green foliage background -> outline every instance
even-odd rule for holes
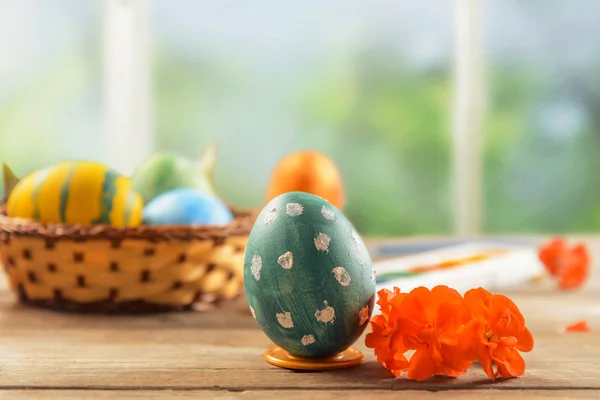
[[[218,190],[227,201],[248,207],[262,206],[269,175],[279,159],[289,152],[312,148],[329,154],[342,169],[348,200],[345,212],[361,233],[370,236],[449,234],[452,229],[451,139],[450,134],[453,91],[451,59],[446,58],[423,67],[376,41],[359,41],[347,51],[323,54],[300,65],[293,60],[256,60],[253,55],[182,51],[157,38],[153,61],[154,126],[157,148],[196,158],[210,141],[217,140],[220,148],[216,174]],[[589,233],[600,229],[600,85],[593,84],[600,69],[600,57],[590,55],[581,66],[560,67],[562,59],[556,59],[556,65],[532,64],[518,56],[505,60],[492,54],[487,56],[483,170],[484,233]],[[19,176],[64,159],[105,159],[110,146],[103,140],[104,124],[101,38],[101,22],[97,20],[73,46],[57,52],[48,62],[16,83],[9,92],[0,92],[0,156]]]

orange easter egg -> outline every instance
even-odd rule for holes
[[[273,172],[268,186],[267,195],[267,202],[283,193],[298,191],[306,192],[323,198],[342,211],[345,203],[345,198],[342,177],[337,165],[327,156],[321,153],[314,151],[304,151],[290,154],[284,157],[276,166]]]

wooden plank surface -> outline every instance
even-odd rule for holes
[[[0,398],[178,398],[256,399],[283,398],[364,398],[377,394],[378,398],[397,398],[399,389],[409,398],[463,398],[467,399],[504,398],[600,398],[600,292],[600,281],[594,272],[590,284],[580,291],[572,293],[557,292],[549,282],[511,291],[510,296],[519,305],[536,340],[534,351],[524,355],[527,362],[526,376],[492,384],[476,366],[459,379],[434,378],[422,384],[402,378],[395,379],[377,364],[361,338],[355,346],[366,352],[366,362],[357,368],[330,372],[293,372],[273,367],[263,361],[262,355],[272,344],[256,325],[242,299],[223,308],[200,313],[178,313],[149,316],[89,316],[59,313],[23,307],[15,303],[12,295],[4,287],[0,292]],[[563,334],[563,325],[586,318],[595,332]],[[590,242],[594,258],[600,253],[600,239]]]
[[[84,390],[28,390],[0,391],[0,398],[15,400],[34,400],[57,399],[71,400],[84,399],[106,399],[135,400],[139,399],[160,400],[167,398],[186,400],[190,399],[239,400],[326,400],[340,398],[347,400],[363,400],[367,399],[388,400],[408,399],[413,400],[445,400],[449,398],[455,398],[466,400],[486,400],[490,399],[505,400],[513,400],[517,399],[534,400],[597,399],[600,395],[598,391],[583,390],[567,393],[563,391],[545,390],[529,390],[499,391],[495,389],[484,389],[480,390],[457,390],[452,392],[450,397],[448,392],[408,391],[400,393],[388,390],[326,391],[314,391],[302,390],[288,391],[284,393],[272,391],[256,391],[234,392],[211,390],[202,391],[194,390],[183,391],[163,390],[147,390],[119,391],[103,390],[91,392]]]

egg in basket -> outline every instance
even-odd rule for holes
[[[130,178],[101,163],[88,161],[63,162],[34,172],[18,180],[6,165],[4,175],[6,197],[0,213],[0,258],[12,289],[22,303],[48,308],[85,312],[148,312],[193,309],[221,300],[233,299],[243,293],[243,261],[248,235],[256,217],[253,212],[227,206],[216,194],[210,178],[215,152],[211,145],[200,162],[194,162],[171,153],[154,154],[142,163]]]

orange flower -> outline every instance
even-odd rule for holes
[[[565,327],[565,332],[588,332],[592,331],[588,324],[587,321],[580,321],[569,325]]]
[[[531,333],[525,326],[524,319],[516,305],[505,296],[491,294],[482,288],[470,290],[463,298],[457,291],[446,286],[436,286],[432,290],[422,287],[417,288],[408,293],[401,293],[397,287],[393,292],[385,289],[378,292],[381,315],[374,316],[371,321],[372,332],[366,336],[366,347],[373,348],[378,362],[398,377],[407,369],[408,378],[419,381],[441,374],[456,377],[466,372],[474,360],[479,360],[486,374],[493,380],[497,377],[509,378],[523,375],[526,364],[518,351],[527,352],[532,350],[534,343]],[[410,350],[415,350],[409,361],[403,354]],[[492,368],[495,363],[496,371]]]
[[[460,338],[465,325],[470,319],[469,311],[459,293],[445,286],[438,286],[430,290],[423,287],[415,289],[409,293],[400,293],[399,288],[394,288],[394,292],[385,289],[378,292],[382,314],[374,317],[371,322],[373,331],[366,336],[366,346],[373,349],[378,361],[397,377],[408,368],[408,378],[421,381],[439,373],[457,377],[465,372],[472,363],[471,359],[464,359],[468,349]],[[409,350],[416,350],[409,362],[403,354]]]
[[[366,335],[366,346],[373,349],[379,363],[391,372],[396,376],[401,375],[408,366],[408,361],[404,355],[406,349],[395,344],[394,347],[390,342],[390,338],[396,327],[397,320],[389,318],[392,311],[392,305],[389,303],[400,303],[406,294],[400,293],[399,288],[394,288],[394,293],[384,288],[378,292],[379,298],[377,302],[383,314],[374,316],[371,321],[372,332]]]
[[[471,312],[473,319],[469,324],[465,340],[472,344],[472,357],[479,361],[488,377],[493,380],[497,377],[510,378],[524,375],[525,363],[519,351],[528,352],[533,349],[534,341],[532,334],[525,326],[524,318],[515,304],[504,295],[493,295],[483,288],[469,290],[465,295],[465,301]],[[493,372],[493,363],[495,363],[498,371]]]
[[[579,244],[569,248],[567,242],[562,238],[555,238],[540,248],[538,255],[550,275],[557,278],[560,289],[572,289],[577,288],[583,285],[587,279],[589,271],[590,258],[585,244]]]
[[[410,360],[407,373],[409,378],[419,381],[425,380],[433,375],[442,374],[455,377],[460,375],[468,369],[472,362],[465,358],[464,342],[459,340],[465,325],[470,319],[469,311],[459,293],[453,289],[443,286],[436,286],[432,290],[422,287],[414,289],[410,293],[399,306],[398,313],[402,319],[402,324],[399,324],[392,338],[392,343],[402,343],[398,347],[404,347],[415,352]]]

